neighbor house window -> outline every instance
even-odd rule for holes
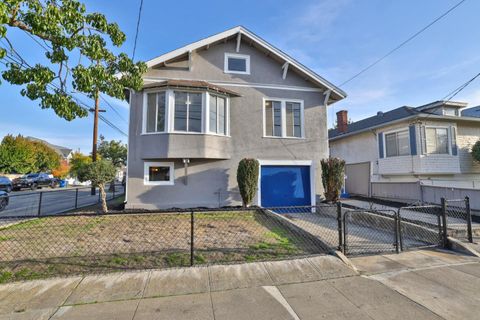
[[[268,137],[288,137],[303,138],[303,103],[285,100],[265,100],[264,109],[264,126],[265,124],[264,135]]]
[[[425,127],[426,139],[426,150],[427,154],[449,154],[449,147],[448,128],[433,128]]]
[[[250,74],[250,56],[230,53],[225,53],[224,70],[225,73],[227,73]]]
[[[170,162],[145,162],[144,173],[144,185],[174,185],[174,164]]]
[[[147,96],[146,121],[146,133],[159,132],[165,132],[165,126],[166,98],[165,92],[159,92],[157,93],[148,93]]]
[[[174,131],[197,132],[202,132],[202,93],[197,93],[183,92],[175,91],[174,94],[175,98],[174,123]]]
[[[386,157],[392,157],[399,156],[410,155],[409,132],[408,130],[404,130],[385,134],[385,143]]]
[[[226,99],[223,97],[212,95],[210,95],[209,110],[209,131],[218,134],[225,135],[227,131],[226,130],[227,123],[226,118]]]

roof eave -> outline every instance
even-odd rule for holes
[[[249,30],[241,26],[238,26],[200,40],[152,59],[146,62],[148,68],[150,68],[179,56],[187,53],[191,51],[197,50],[212,43],[216,42],[240,33],[248,37],[257,43],[284,60],[287,61],[294,67],[305,74],[315,83],[332,91],[333,95],[332,100],[336,102],[347,97],[346,92],[331,83],[279,49],[273,46]]]

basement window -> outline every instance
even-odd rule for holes
[[[174,166],[173,162],[145,162],[144,167],[144,185],[174,185]]]
[[[224,70],[225,73],[248,74],[250,74],[250,56],[230,53],[225,53]]]

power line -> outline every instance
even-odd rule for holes
[[[138,16],[136,28],[136,32],[134,41],[134,45],[132,57],[132,60],[134,60],[136,49],[138,36],[139,32],[139,28],[141,19],[141,16],[143,4],[143,0],[140,0],[140,4]]]
[[[345,81],[338,86],[341,87],[358,77],[382,61],[412,40],[425,31],[429,28],[434,24],[443,18],[467,0],[462,0],[441,15],[424,27],[394,48],[378,59],[366,67],[361,70]]]
[[[462,91],[469,85],[474,81],[480,76],[480,73],[477,73],[474,77],[470,79],[455,89],[451,92],[446,95],[442,100],[450,101],[452,99]]]
[[[83,109],[90,112],[90,107],[85,103],[76,97],[72,94],[63,90],[62,90],[55,84],[51,83],[47,85],[55,89],[60,90],[65,94],[70,97]],[[127,133],[126,133],[102,115],[98,117],[107,125],[121,134],[127,137],[128,137]],[[7,53],[7,54],[4,59],[6,58],[10,59],[9,63],[14,63],[20,66],[21,68],[21,64],[22,63],[17,60],[19,58],[16,58]],[[30,65],[24,60],[20,57],[26,65],[30,67]],[[6,66],[7,65],[5,62],[1,61],[0,62]],[[86,95],[87,94],[81,93],[85,96],[90,99],[92,99]]]
[[[107,101],[109,100],[107,100],[102,96],[99,97],[113,110],[111,111],[114,111],[117,115],[118,117],[126,123],[128,124],[128,122],[116,109],[116,108],[112,107],[114,106]]]

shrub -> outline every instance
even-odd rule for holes
[[[321,160],[322,176],[322,182],[324,189],[324,193],[325,197],[328,202],[334,202],[338,200],[340,191],[344,181],[345,160],[337,158],[331,158]]]
[[[250,205],[257,191],[258,187],[259,163],[256,159],[252,159],[244,158],[239,163],[237,171],[237,181],[242,199],[244,208]]]
[[[471,152],[473,159],[480,162],[480,140],[478,140],[474,145]]]

